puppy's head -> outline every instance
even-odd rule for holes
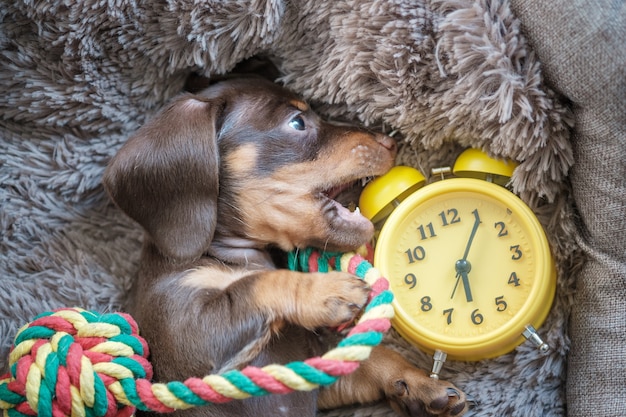
[[[364,178],[383,174],[392,167],[396,148],[393,140],[386,136],[351,127],[331,125],[322,121],[305,103],[283,88],[260,79],[236,79],[219,83],[196,95],[185,95],[176,99],[133,135],[109,164],[104,177],[104,184],[117,205],[143,226],[154,244],[166,256],[178,259],[191,259],[199,256],[213,245],[221,250],[258,249],[274,244],[287,251],[297,247],[315,246],[335,250],[351,250],[372,239],[373,225],[360,214],[351,212],[335,200],[339,193]]]

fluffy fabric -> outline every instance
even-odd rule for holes
[[[254,55],[269,56],[280,69],[283,82],[309,100],[326,116],[352,120],[397,131],[403,145],[398,161],[424,170],[451,162],[464,146],[480,147],[499,157],[509,157],[522,162],[512,178],[515,190],[534,208],[547,230],[559,268],[559,288],[553,308],[541,333],[553,348],[546,357],[527,344],[500,358],[474,363],[448,362],[442,374],[479,400],[476,416],[564,416],[565,364],[569,343],[566,331],[574,276],[579,267],[566,175],[573,159],[568,137],[569,114],[543,82],[541,70],[505,0],[282,1],[278,0],[219,1],[200,0],[122,1],[88,0],[77,1],[2,0],[0,7],[0,197],[0,358],[4,362],[15,331],[39,312],[70,305],[102,311],[121,310],[139,259],[141,231],[110,203],[99,182],[105,164],[130,134],[181,89],[191,71],[207,75],[227,73],[239,62]],[[392,333],[386,342],[420,366],[430,369],[431,359]],[[385,404],[329,412],[325,415],[393,416]]]

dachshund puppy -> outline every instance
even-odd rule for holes
[[[346,273],[301,273],[277,268],[271,255],[272,247],[287,251],[311,246],[327,250],[351,251],[372,239],[373,224],[358,213],[349,211],[335,200],[338,194],[363,178],[381,175],[392,167],[396,150],[395,142],[389,137],[355,128],[324,123],[303,101],[281,87],[261,79],[246,78],[222,81],[196,94],[186,94],[175,99],[128,140],[106,169],[103,182],[115,203],[146,230],[138,280],[134,285],[130,309],[150,346],[156,381],[183,380],[251,365],[258,366],[302,360],[325,352],[317,329],[341,325],[352,320],[366,302],[368,291],[363,281]],[[319,391],[265,396],[176,412],[178,416],[276,416],[313,417],[317,409],[387,400],[401,416],[459,416],[468,408],[465,395],[451,384],[428,377],[426,373],[411,366],[400,355],[381,347],[354,373]]]

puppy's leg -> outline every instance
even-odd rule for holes
[[[152,361],[155,365],[155,378],[164,381],[218,373],[252,364],[259,366],[267,365],[275,336],[293,326],[309,329],[338,325],[350,321],[359,312],[366,301],[369,289],[363,281],[349,274],[337,272],[325,273],[304,273],[285,270],[269,270],[250,272],[212,267],[198,267],[192,271],[170,279],[166,278],[156,284],[143,282],[135,291],[133,314],[141,327],[143,335],[151,346]],[[309,355],[302,349],[303,354],[297,360],[305,360]],[[281,358],[270,358],[281,362]]]
[[[177,322],[173,328],[195,329],[204,328],[206,332],[187,332],[188,340],[179,342],[176,350],[193,348],[184,355],[188,358],[195,357],[194,361],[211,360],[212,368],[206,371],[233,369],[253,362],[258,366],[268,364],[255,361],[271,342],[273,337],[291,324],[310,330],[341,325],[353,319],[366,303],[369,289],[366,283],[350,274],[335,271],[327,273],[304,273],[285,270],[275,270],[252,273],[232,283],[222,290],[203,295],[203,288],[213,289],[211,276],[215,274],[214,270],[209,269],[196,273],[192,280],[188,280],[187,285],[193,284],[199,293],[194,297],[176,295],[177,311],[187,311],[182,320],[188,320],[194,323]],[[188,301],[190,298],[200,302],[194,315]],[[205,340],[206,334],[213,335],[209,341]],[[154,335],[163,335],[162,331],[156,331]],[[161,353],[154,349],[153,356]],[[197,325],[199,318],[203,324]],[[151,305],[160,305],[152,301]],[[164,313],[170,316],[174,313]]]
[[[320,327],[335,326],[351,321],[366,303],[369,290],[365,282],[349,274],[335,271],[326,273],[301,273],[283,270],[261,273],[252,286],[253,299],[258,309],[267,313],[271,320],[279,324],[284,321],[298,325],[308,329],[314,329]]]
[[[468,408],[468,404],[465,394],[450,383],[429,377],[425,371],[417,369],[396,352],[382,347],[377,347],[372,350],[370,358],[362,364],[360,368],[352,374],[341,378],[334,384],[321,390],[318,399],[318,405],[320,409],[329,409],[354,404],[365,404],[383,400],[388,400],[392,408],[402,416],[411,417],[423,417],[434,416],[449,417],[462,415]]]

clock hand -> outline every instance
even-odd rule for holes
[[[473,299],[469,283],[468,275],[469,274],[465,271],[458,273],[461,275],[465,292],[467,302],[469,302],[473,301]]]
[[[456,282],[452,293],[450,298],[453,299],[457,288],[460,281],[461,275],[461,274],[457,272],[456,277]]]
[[[456,275],[457,280],[451,296],[453,298],[461,278],[462,280],[467,302],[473,301],[468,274],[471,269],[471,264],[466,260],[478,228],[481,222],[477,208],[473,212],[475,219],[465,251],[462,259],[457,261],[455,265]]]
[[[466,261],[468,255],[474,238],[477,231],[478,227],[481,223],[480,217],[479,217],[477,208],[472,213],[474,214],[475,220],[469,239],[462,260]]]
[[[471,291],[468,274],[471,268],[469,262],[462,260],[456,262],[455,268],[457,272],[456,278],[457,278],[451,297],[451,299],[453,298],[459,283],[462,280],[467,302],[473,301],[473,297]]]

